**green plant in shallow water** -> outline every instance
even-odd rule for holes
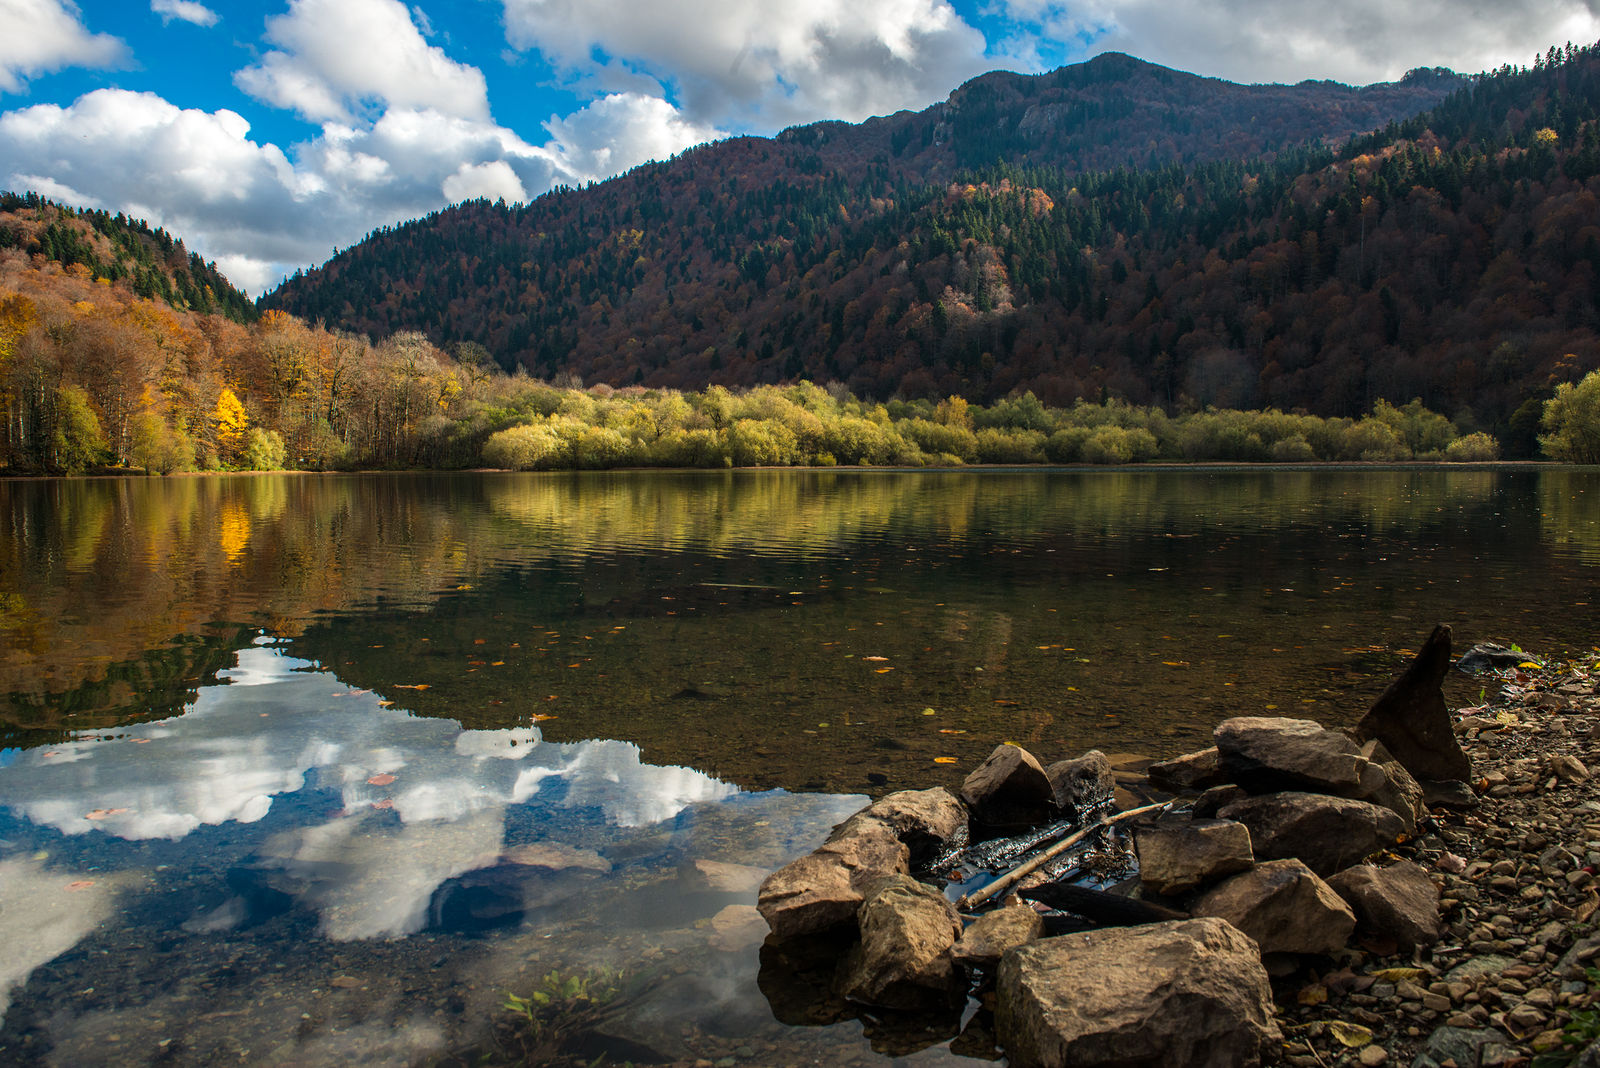
[[[604,1059],[604,1054],[592,1060],[581,1059],[574,1049],[601,1019],[623,991],[625,972],[602,967],[583,973],[562,974],[554,969],[540,978],[538,986],[525,996],[508,991],[501,1006],[514,1016],[502,1044],[503,1051],[512,1055],[516,1063],[551,1065],[597,1065]]]

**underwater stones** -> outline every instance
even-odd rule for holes
[[[1045,939],[1006,953],[999,970],[996,1014],[997,1034],[1012,1064],[1032,1068],[1090,1068],[1115,1065],[1119,1068],[1238,1068],[1262,1064],[1263,1054],[1281,1042],[1269,984],[1254,943],[1224,920],[1203,918],[1081,933]]]
[[[965,996],[966,980],[950,954],[963,928],[959,916],[941,893],[905,875],[892,875],[876,881],[867,889],[857,917],[861,938],[843,963],[838,992],[853,1001],[893,1009],[926,1009],[931,1003],[956,1001]]]
[[[1257,794],[1277,790],[1302,790],[1343,793],[1360,787],[1362,768],[1366,763],[1357,744],[1341,733],[1330,731],[1313,721],[1271,717],[1234,717],[1220,723],[1214,730],[1221,769],[1229,780]]]
[[[1440,895],[1437,886],[1421,867],[1409,861],[1403,861],[1381,868],[1362,864],[1330,876],[1328,883],[1352,908],[1362,930],[1394,939],[1399,947],[1406,950],[1435,943],[1441,938]]]
[[[1161,895],[1178,895],[1225,876],[1248,870],[1254,862],[1249,831],[1243,824],[1227,820],[1196,819],[1192,820],[1162,820],[1135,828],[1134,835],[1141,882],[1146,889]]]
[[[1249,829],[1254,853],[1258,859],[1300,859],[1317,875],[1326,876],[1358,862],[1375,851],[1394,845],[1405,831],[1400,817],[1387,809],[1357,800],[1303,792],[1288,792],[1240,799],[1222,807],[1217,816],[1245,824]]]
[[[990,828],[1008,828],[1042,823],[1048,818],[1055,794],[1052,784],[1038,760],[1024,748],[1008,743],[998,746],[984,762],[966,777],[961,789],[961,798],[967,805],[975,822]]]
[[[1450,668],[1450,627],[1439,625],[1435,629],[1403,673],[1393,681],[1358,724],[1355,731],[1359,740],[1377,738],[1417,780],[1470,780],[1471,764],[1457,741],[1441,688],[1443,677]]]
[[[1194,914],[1224,919],[1257,942],[1262,953],[1328,954],[1344,947],[1357,922],[1352,910],[1334,890],[1298,859],[1285,859],[1260,864],[1251,870],[1231,877],[1205,893],[1193,905]]]

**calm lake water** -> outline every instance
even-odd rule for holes
[[[686,474],[284,476],[0,482],[0,1062],[21,1064],[458,1063],[490,1054],[505,992],[530,993],[547,973],[624,967],[630,986],[590,1052],[751,1063],[966,1063],[982,1042],[950,1038],[960,1020],[911,1034],[869,1016],[836,1022],[839,1006],[761,959],[752,881],[811,846],[870,794],[958,781],[1000,741],[1017,741],[1049,761],[1091,749],[1160,756],[1202,747],[1220,717],[1281,713],[1341,724],[1356,720],[1437,621],[1453,624],[1457,646],[1497,638],[1552,657],[1593,651],[1600,561],[1600,473],[1588,469],[1191,471],[738,472]],[[1470,704],[1481,684],[1457,677],[1449,697]]]

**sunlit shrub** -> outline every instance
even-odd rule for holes
[[[1564,382],[1558,386],[1554,396],[1545,402],[1541,423],[1545,433],[1538,438],[1544,451],[1552,459],[1585,464],[1600,463],[1600,371],[1590,373],[1576,385]]]
[[[483,447],[483,462],[490,467],[525,470],[553,467],[563,451],[563,443],[545,423],[512,427],[491,435]]]
[[[1483,462],[1497,460],[1500,454],[1499,443],[1490,434],[1477,432],[1456,439],[1444,448],[1444,458],[1451,462]]]
[[[1273,461],[1283,463],[1315,461],[1316,457],[1314,449],[1304,436],[1297,434],[1274,441],[1270,449],[1270,456]]]
[[[1044,462],[1045,457],[1044,449],[1047,438],[1044,433],[1038,430],[985,428],[976,433],[976,451],[978,460],[983,463],[1000,464],[1028,464]]]

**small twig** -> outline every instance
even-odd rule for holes
[[[960,910],[969,911],[997,896],[1028,875],[1095,832],[1132,817],[1165,808],[1171,802],[1164,802],[1131,809],[1102,819],[1061,840],[1049,849],[995,880],[980,890],[959,899],[955,906]]]

